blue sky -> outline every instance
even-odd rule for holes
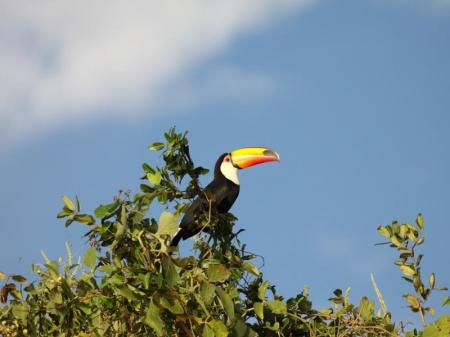
[[[290,297],[308,284],[316,307],[328,307],[327,299],[335,288],[351,287],[354,302],[363,294],[375,298],[368,274],[373,271],[389,308],[397,320],[411,318],[400,294],[408,291],[393,263],[396,254],[387,247],[374,246],[380,239],[375,228],[394,219],[412,221],[418,212],[425,214],[427,242],[423,247],[425,274],[435,270],[438,284],[450,285],[449,223],[450,187],[450,1],[244,1],[193,2],[182,5],[169,1],[163,6],[144,1],[131,9],[125,2],[106,8],[86,3],[78,9],[50,6],[50,1],[33,10],[20,2],[0,2],[0,75],[0,123],[0,228],[3,240],[0,249],[0,271],[28,273],[30,263],[41,261],[41,248],[52,258],[64,255],[64,241],[70,241],[75,253],[82,254],[85,247],[81,225],[65,229],[63,223],[55,219],[62,195],[79,196],[84,209],[91,212],[97,204],[109,201],[119,188],[138,190],[141,162],[157,163],[159,158],[146,150],[147,145],[162,138],[162,133],[175,124],[179,130],[189,130],[192,155],[199,166],[212,167],[219,154],[238,147],[253,145],[273,146],[283,158],[279,165],[263,165],[240,172],[241,193],[232,211],[239,218],[238,227],[247,229],[242,237],[252,251],[265,257],[264,275],[278,285],[279,291]]]

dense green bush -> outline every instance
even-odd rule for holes
[[[78,197],[74,202],[67,197],[63,198],[64,207],[57,217],[65,219],[66,227],[75,221],[86,226],[86,236],[91,244],[82,258],[74,261],[68,244],[66,261],[49,260],[44,254],[45,263],[32,266],[36,281],[28,282],[23,276],[0,273],[3,284],[0,294],[0,335],[5,336],[199,336],[207,337],[296,336],[395,336],[403,335],[429,337],[450,335],[450,316],[442,316],[433,324],[425,325],[422,331],[406,331],[392,320],[374,280],[380,308],[376,309],[375,301],[364,296],[357,305],[349,303],[348,293],[337,289],[330,300],[332,307],[322,310],[314,309],[306,288],[293,298],[285,299],[269,281],[265,280],[255,261],[256,255],[248,251],[233,228],[237,219],[232,214],[220,215],[212,211],[199,215],[199,221],[210,231],[195,240],[192,256],[181,256],[169,246],[170,239],[178,228],[177,221],[190,201],[202,192],[198,178],[209,170],[195,166],[190,156],[186,134],[180,134],[172,129],[165,134],[166,142],[152,144],[149,149],[161,152],[164,164],[161,168],[143,164],[146,182],[141,185],[141,192],[132,196],[127,192],[121,192],[112,203],[101,205],[95,210],[95,216],[82,213]],[[423,218],[419,215],[415,224],[398,224],[379,227],[379,231],[400,254],[397,264],[415,292],[404,295],[410,307],[424,319],[435,311],[425,304],[429,296],[436,289],[434,273],[429,277],[427,286],[420,272],[421,255],[416,255],[415,251],[423,242]],[[151,206],[155,201],[165,206],[165,210],[156,218],[150,214]]]

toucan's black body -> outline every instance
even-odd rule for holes
[[[228,154],[222,154],[216,162],[214,173],[214,180],[206,186],[201,195],[195,199],[193,203],[188,207],[180,224],[180,229],[171,242],[171,246],[177,246],[180,240],[184,240],[198,233],[202,230],[201,226],[197,223],[198,215],[202,213],[207,215],[211,204],[212,211],[220,214],[228,212],[237,198],[239,193],[240,187],[232,181],[227,179],[221,172],[220,167],[223,160]]]

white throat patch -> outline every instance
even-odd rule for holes
[[[235,168],[231,162],[232,161],[224,161],[221,163],[220,170],[225,177],[226,178],[231,181],[237,185],[240,185],[237,172],[238,170],[236,167]]]

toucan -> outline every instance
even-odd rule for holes
[[[239,195],[240,185],[237,173],[239,169],[244,169],[259,164],[267,162],[280,161],[279,155],[273,149],[266,147],[243,147],[221,155],[218,159],[215,165],[213,181],[208,184],[203,191],[186,210],[184,216],[181,221],[179,230],[172,240],[170,246],[177,246],[181,239],[185,240],[199,233],[202,229],[201,224],[198,224],[198,213],[208,213],[212,207],[215,213],[222,214],[228,212]]]

